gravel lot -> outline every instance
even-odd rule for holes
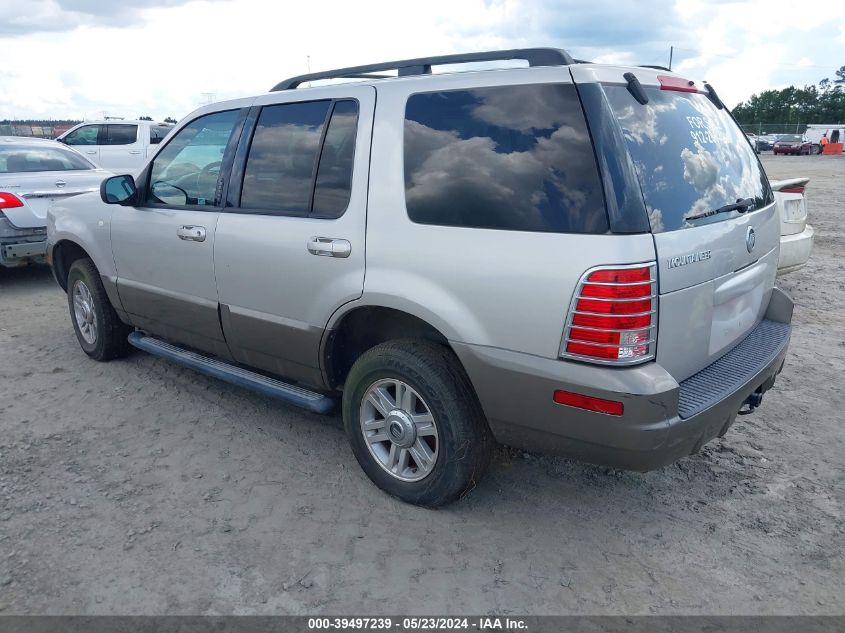
[[[308,613],[411,614],[470,612],[480,614],[842,614],[845,591],[845,466],[843,374],[845,370],[845,229],[845,158],[764,156],[771,177],[810,176],[811,221],[818,233],[810,265],[780,281],[796,300],[795,328],[786,368],[756,415],[741,418],[724,439],[711,442],[698,454],[657,472],[636,474],[500,449],[486,479],[466,500],[435,512],[407,506],[382,494],[363,475],[348,448],[339,418],[314,416],[140,353],[107,365],[88,360],[74,340],[64,296],[45,269],[0,270],[0,609],[3,613],[96,614],[304,614]]]

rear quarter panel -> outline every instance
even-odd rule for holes
[[[413,93],[511,84],[550,83],[572,83],[567,69],[533,68],[518,71],[469,73],[434,78],[400,80],[377,86],[378,94],[374,128],[368,212],[367,265],[364,293],[356,305],[382,305],[406,311],[429,322],[452,341],[502,348],[556,359],[567,313],[577,281],[588,268],[599,265],[636,263],[654,260],[654,245],[650,234],[620,236],[541,233],[439,226],[416,224],[409,219],[405,205],[403,131],[406,99]]]

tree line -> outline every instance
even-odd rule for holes
[[[748,100],[737,105],[732,111],[734,116],[740,124],[771,123],[799,123],[803,124],[818,123],[838,123],[845,122],[845,66],[841,66],[835,73],[835,79],[824,78],[816,85],[810,85],[799,88],[792,86],[778,90],[767,90],[751,96]]]

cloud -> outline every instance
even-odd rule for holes
[[[845,34],[845,4],[828,0],[815,4],[813,13],[825,19],[796,19],[793,4],[780,0],[739,0],[728,3],[699,0],[620,2],[613,0],[461,0],[430,0],[409,19],[403,5],[383,0],[356,3],[328,0],[318,3],[269,3],[263,0],[33,0],[0,0],[0,45],[2,49],[0,117],[98,117],[103,115],[181,117],[205,100],[202,93],[212,93],[219,99],[259,94],[283,78],[304,73],[309,65],[314,71],[382,60],[500,48],[547,46],[566,48],[577,58],[624,64],[668,64],[669,47],[675,45],[675,68],[695,79],[709,79],[730,106],[765,88],[816,82],[838,68]]]
[[[24,37],[30,34],[44,32],[70,31],[82,26],[105,25],[124,27],[137,21],[139,10],[162,7],[174,7],[188,3],[191,0],[126,0],[114,1],[92,0],[29,0],[25,3],[18,0],[0,0],[0,36]]]

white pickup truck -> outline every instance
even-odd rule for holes
[[[73,147],[87,158],[102,168],[117,173],[135,174],[143,167],[158,145],[173,127],[169,124],[143,120],[121,120],[110,119],[97,121],[87,121],[76,126],[59,136],[56,140]]]

